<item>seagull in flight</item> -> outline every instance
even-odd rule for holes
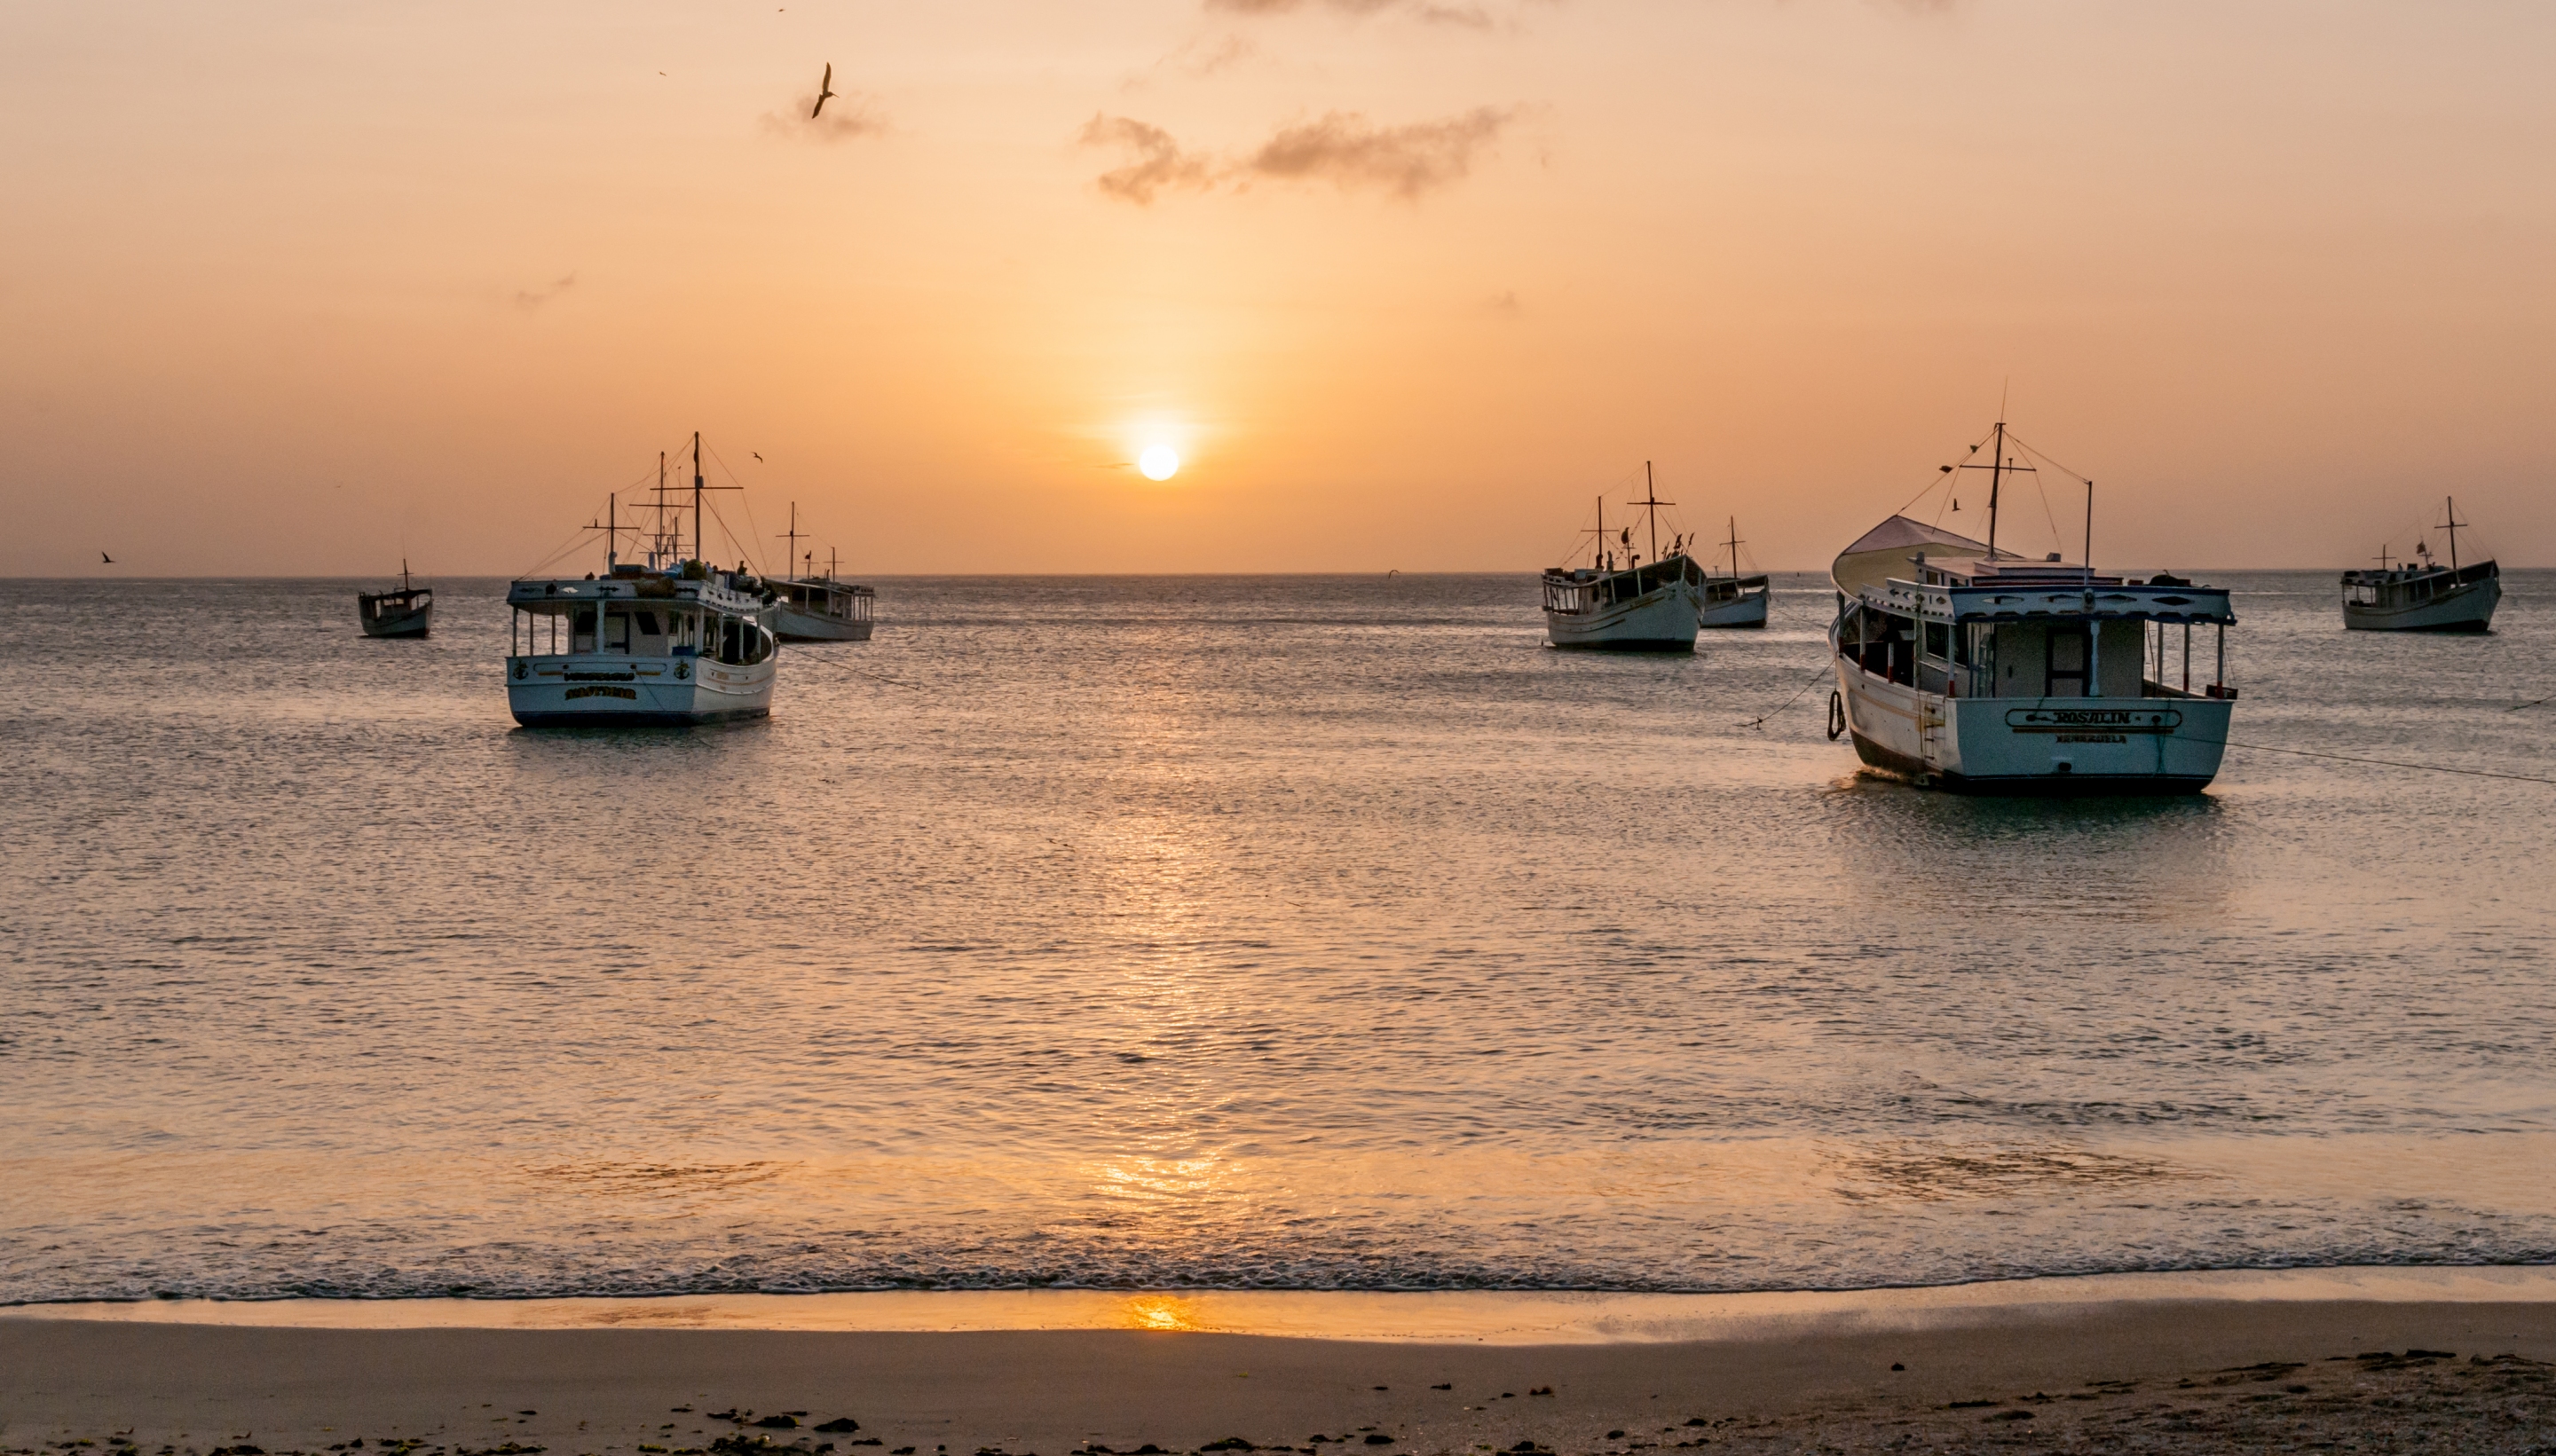
[[[101,550],[101,557],[102,563],[109,564],[113,564],[114,560],[111,555]]]
[[[758,452],[750,452],[753,457],[758,463],[762,462],[763,458]]]
[[[811,113],[811,120],[817,119],[821,114],[825,101],[838,94],[831,91],[831,61],[825,67],[824,77],[821,81],[821,92]]]

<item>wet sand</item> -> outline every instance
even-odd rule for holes
[[[0,1321],[0,1446],[16,1452],[201,1456],[381,1450],[432,1456],[828,1452],[833,1456],[1234,1450],[1422,1453],[2075,1448],[2092,1450],[2442,1449],[2496,1452],[2556,1447],[2556,1301],[2165,1299],[1990,1306],[1922,1326],[1880,1328],[1839,1315],[1758,1324],[1719,1339],[1571,1344],[1436,1343],[1133,1330],[831,1331],[661,1329],[326,1329],[46,1318],[27,1310]]]

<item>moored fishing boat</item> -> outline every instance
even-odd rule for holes
[[[1767,623],[1771,590],[1768,577],[1762,573],[1742,576],[1734,518],[1730,518],[1727,546],[1731,573],[1728,577],[1717,576],[1708,564],[1700,584],[1699,625],[1704,628],[1739,628],[1762,627]]]
[[[2425,543],[2418,542],[2415,560],[2390,565],[2383,548],[2377,570],[2348,570],[2342,576],[2343,614],[2347,630],[2487,633],[2501,593],[2497,563],[2492,559],[2460,564],[2456,533],[2465,523],[2457,522],[2454,498],[2448,500],[2445,519],[2450,558],[2446,566],[2432,557]]]
[[[359,623],[365,636],[377,638],[409,638],[430,636],[434,603],[433,589],[412,583],[407,561],[403,558],[400,587],[379,592],[358,594]]]
[[[1646,461],[1646,500],[1637,503],[1649,514],[1649,543],[1653,559],[1644,561],[1631,543],[1629,526],[1622,528],[1617,543],[1606,540],[1601,496],[1590,567],[1551,567],[1543,574],[1543,602],[1551,647],[1645,652],[1693,652],[1700,616],[1702,571],[1676,545],[1664,557],[1657,551],[1657,507],[1674,503],[1657,500]]]
[[[618,515],[607,518],[605,570],[580,578],[530,578],[513,581],[508,596],[512,617],[506,671],[511,713],[523,726],[679,726],[767,717],[777,676],[777,641],[767,622],[772,591],[744,570],[721,570],[701,558],[703,483],[696,435],[694,495],[695,555],[682,556],[679,538],[665,550],[652,546],[642,563],[618,560]]]
[[[869,586],[839,581],[838,564],[830,551],[830,566],[822,572],[815,570],[812,552],[794,555],[790,564],[799,574],[774,578],[769,583],[776,595],[772,618],[775,633],[785,642],[805,643],[869,640],[873,630],[875,590]],[[793,501],[790,528],[784,535],[794,552],[801,534],[796,531],[796,507]]]
[[[1895,514],[1845,549],[1832,567],[1840,612],[1830,631],[1838,687],[1831,700],[1830,737],[1850,735],[1862,763],[1925,783],[1975,792],[2076,795],[2196,792],[2213,781],[2222,761],[2236,690],[2226,683],[2226,628],[2235,623],[2228,592],[2160,572],[2141,582],[2049,556],[2031,561],[1994,546],[1997,494],[2005,471],[2034,469],[2006,459],[2010,436],[2000,422],[1990,471],[1989,543],[1982,543]],[[2217,628],[2206,681],[2195,688],[2194,627]]]

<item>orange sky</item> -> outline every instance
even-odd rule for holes
[[[2058,0],[1165,0],[718,3],[197,4],[18,0],[0,11],[2,572],[187,574],[380,573],[406,554],[438,575],[524,569],[696,426],[749,484],[758,527],[776,533],[792,500],[859,572],[1524,569],[1559,559],[1594,493],[1634,485],[1647,457],[1690,525],[1736,515],[1761,564],[1811,568],[1917,490],[1994,418],[2001,389],[2024,435],[2102,483],[2097,559],[2172,566],[2357,564],[2450,491],[2506,562],[2556,561],[2556,10],[2543,4]],[[1157,437],[1188,457],[1165,485],[1131,468]],[[829,126],[803,116],[830,61]],[[2073,543],[2077,496],[2054,489],[2051,510]],[[2029,499],[2025,546],[2050,535]]]

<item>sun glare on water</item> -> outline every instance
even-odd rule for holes
[[[1180,456],[1169,444],[1156,443],[1147,447],[1140,454],[1137,462],[1140,470],[1148,479],[1159,481],[1166,480],[1176,473],[1181,464]]]

